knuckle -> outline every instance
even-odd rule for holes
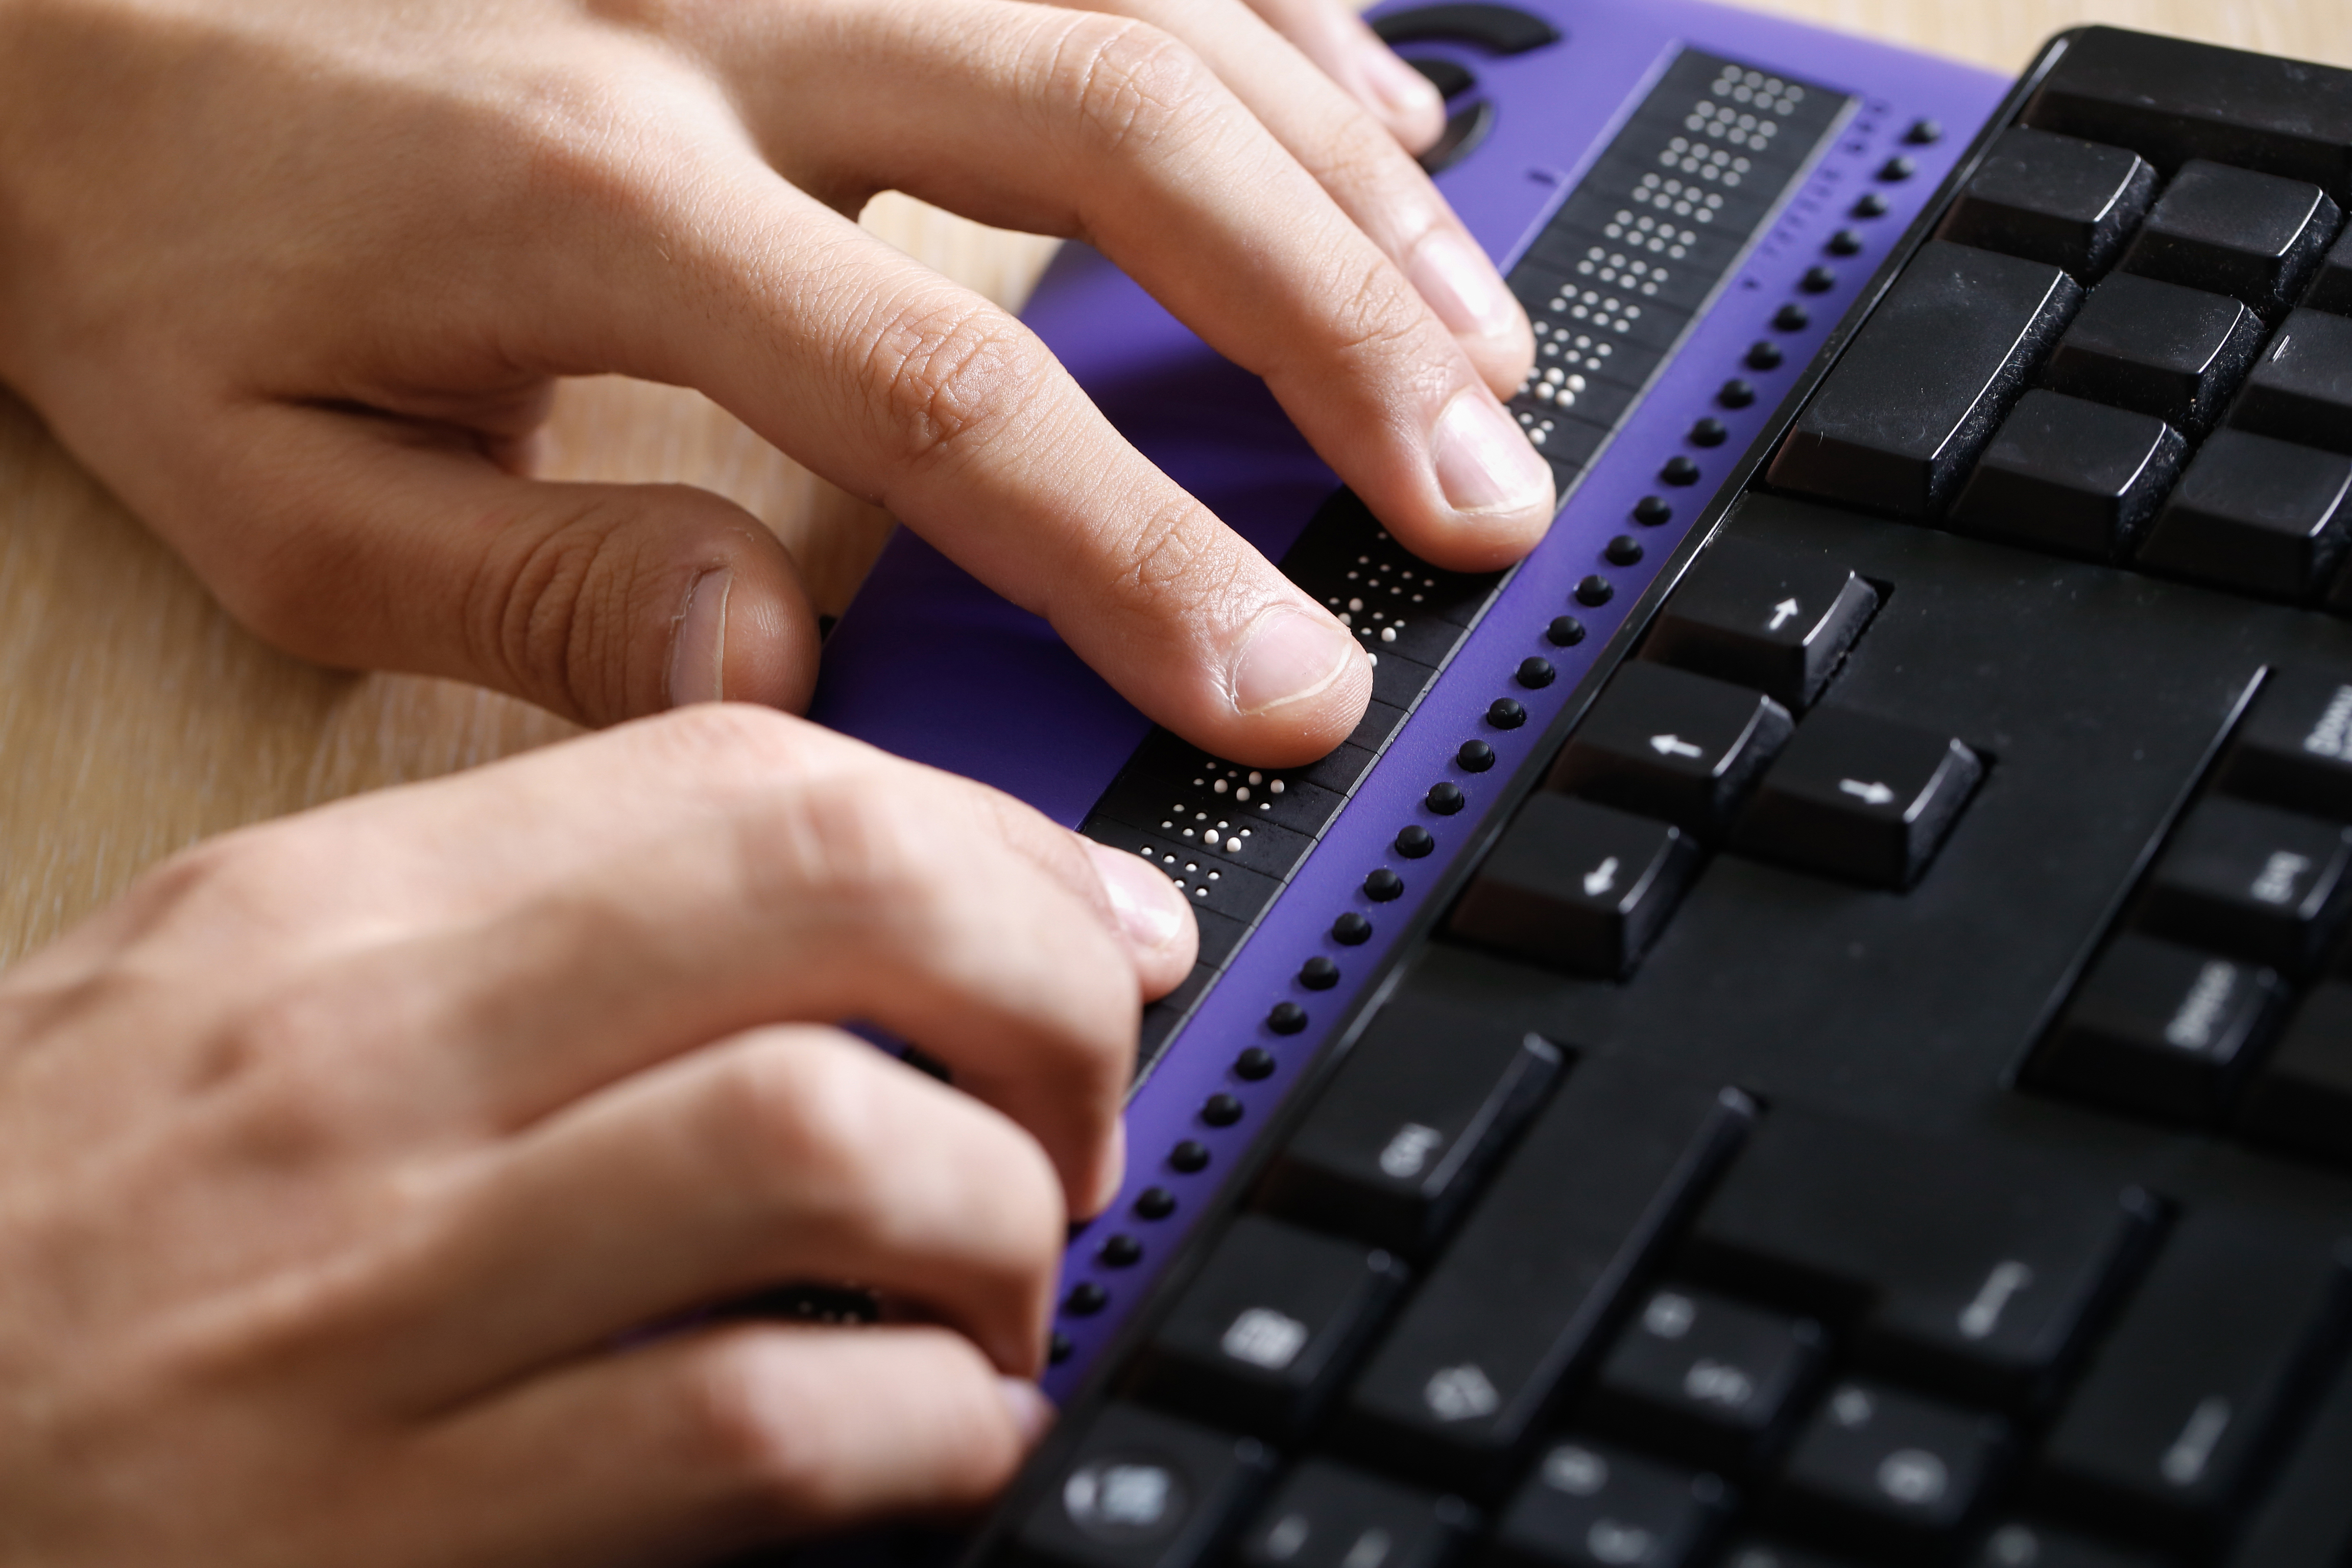
[[[1323,297],[1329,300],[1336,350],[1349,359],[1418,364],[1430,357],[1420,350],[1423,332],[1436,329],[1426,309],[1394,267],[1366,246],[1364,254],[1350,262],[1342,261]]]
[[[799,1222],[822,1230],[856,1223],[874,1211],[879,1150],[887,1140],[890,1117],[883,1102],[890,1080],[851,1042],[798,1032],[791,1037],[764,1039],[741,1048],[719,1077],[709,1102],[708,1147],[736,1186],[763,1207],[788,1207]]]
[[[1048,92],[1072,120],[1083,145],[1097,155],[1115,158],[1160,149],[1173,132],[1191,122],[1218,90],[1215,78],[1194,53],[1171,36],[1145,23],[1102,16],[1075,18],[1053,50],[1047,70]]]
[[[938,465],[961,449],[982,444],[1004,427],[1050,367],[1033,337],[1008,315],[974,295],[928,287],[889,305],[875,325],[858,383],[871,388],[902,460],[913,467]]]

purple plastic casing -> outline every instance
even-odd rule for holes
[[[1108,1303],[1085,1316],[1059,1316],[1071,1353],[1047,1373],[1046,1392],[1066,1400],[1325,1039],[1352,1007],[1426,894],[1597,659],[1675,547],[2002,96],[2008,78],[1851,37],[1690,0],[1516,0],[1556,23],[1565,41],[1510,58],[1442,42],[1412,47],[1467,64],[1499,112],[1486,142],[1437,183],[1479,241],[1507,268],[1683,46],[1855,97],[1858,105],[1567,500],[1549,537],[1511,579],[1129,1103],[1130,1166],[1118,1201],[1072,1239],[1063,1285],[1094,1281]],[[1068,651],[1046,623],[1000,599],[910,532],[899,531],[826,644],[814,717],[890,751],[995,785],[1075,828],[1150,729],[1150,722]],[[1280,557],[1337,482],[1258,381],[1223,360],[1097,254],[1073,244],[1049,267],[1024,317],[1129,441],[1272,559]],[[1679,452],[1700,462],[1702,484],[1676,497],[1676,521],[1643,534],[1645,560],[1620,569],[1601,557],[1666,459]],[[1837,289],[1800,296],[1796,282],[1842,225],[1863,234],[1866,249],[1836,264]],[[1351,908],[1375,915],[1373,941],[1342,949],[1328,935],[1334,917]],[[1318,994],[1297,984],[1301,964],[1318,953],[1339,960],[1345,982]],[[1437,835],[1435,855],[1404,862],[1390,845],[1400,826],[1415,821]],[[1462,786],[1471,809],[1448,819],[1427,813],[1421,798],[1441,778]],[[1519,661],[1538,652],[1559,668],[1555,685],[1531,694],[1512,684]],[[1499,733],[1480,722],[1489,702],[1506,694],[1527,703],[1526,727]],[[1383,864],[1404,876],[1406,898],[1373,906],[1360,884]],[[1464,774],[1452,754],[1470,736],[1486,737],[1499,755],[1491,772]],[[1744,412],[1713,406],[1713,392],[1733,374],[1750,378],[1762,395]],[[1741,368],[1748,344],[1768,335],[1785,346],[1787,363],[1769,374]],[[1571,607],[1590,630],[1578,648],[1550,648],[1542,629]],[[1238,1051],[1255,1043],[1274,1052],[1274,1075],[1244,1082],[1230,1070]],[[1136,1195],[1154,1185],[1176,1195],[1176,1213],[1155,1222],[1132,1216]],[[1282,999],[1304,1005],[1314,1027],[1278,1038],[1265,1020]],[[1223,1091],[1244,1103],[1239,1123],[1213,1129],[1198,1113],[1206,1097]],[[1605,607],[1571,606],[1572,585],[1597,571],[1618,590]],[[1113,1268],[1097,1254],[1114,1229],[1143,1242],[1142,1261]],[[1730,426],[1729,441],[1703,452],[1684,439],[1702,412]],[[1771,331],[1769,319],[1790,298],[1804,298],[1814,320],[1803,332]],[[1177,1173],[1166,1155],[1183,1138],[1210,1150],[1204,1170]],[[1864,188],[1888,199],[1885,215],[1858,224],[1844,215]],[[1945,128],[1932,145],[1906,144],[1908,127],[1924,118]],[[1897,152],[1917,164],[1906,182],[1876,178]]]

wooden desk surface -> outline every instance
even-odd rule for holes
[[[433,776],[562,737],[569,726],[512,700],[434,680],[328,673],[282,657],[246,636],[110,497],[59,451],[24,404],[0,390],[0,964],[41,943],[118,892],[144,865],[204,836],[359,790]],[[562,477],[694,482],[732,497],[768,521],[796,552],[825,610],[844,604],[887,529],[887,519],[811,476],[695,393],[604,379],[564,387],[553,423],[551,469]],[[2046,35],[2094,19],[2352,66],[2352,0],[1761,0],[1764,8],[2015,71]],[[1006,304],[1019,304],[1052,249],[1047,242],[982,229],[898,197],[884,197],[867,212],[868,225],[914,255]]]

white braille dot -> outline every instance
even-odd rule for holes
[[[1197,862],[1187,862],[1185,865],[1186,872],[1191,873],[1197,873],[1199,869]]]
[[[1349,600],[1348,609],[1352,612],[1361,612],[1364,608],[1363,601],[1360,598]]]
[[[1195,830],[1190,827],[1188,827],[1181,831],[1181,836],[1190,837],[1193,836]]]
[[[1396,639],[1396,630],[1394,626],[1382,628],[1380,634],[1381,641],[1385,643],[1393,643]]]
[[[1226,779],[1219,779],[1213,786],[1214,793],[1223,794],[1226,792],[1228,786]]]
[[[1284,792],[1286,787],[1284,779],[1276,779],[1268,787],[1270,794],[1278,796]]]
[[[1204,898],[1208,890],[1204,887],[1193,889],[1194,896]]]
[[[1207,873],[1210,880],[1219,880],[1222,874],[1214,870]]]
[[[1202,841],[1205,846],[1214,849],[1220,846],[1219,835],[1213,831],[1202,833]]]
[[[1169,821],[1163,820],[1162,826],[1163,830],[1170,829],[1173,826],[1172,821]]]
[[[1263,773],[1254,770],[1247,775],[1247,783],[1254,785],[1263,783]]]
[[[1236,789],[1234,792],[1237,800],[1246,802],[1250,797],[1250,791],[1246,785]]]

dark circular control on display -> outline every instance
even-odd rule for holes
[[[1391,902],[1402,896],[1404,891],[1404,884],[1401,876],[1391,869],[1382,867],[1370,873],[1363,883],[1363,889],[1367,895],[1376,902]]]
[[[1575,596],[1579,601],[1589,607],[1598,607],[1606,603],[1613,597],[1614,588],[1605,578],[1595,575],[1589,575],[1579,582],[1575,590]]]
[[[1890,209],[1889,204],[1884,196],[1875,193],[1869,193],[1861,197],[1851,210],[1855,217],[1874,218],[1885,215]]]
[[[1777,329],[1786,332],[1801,331],[1811,324],[1810,312],[1801,304],[1790,302],[1780,307],[1772,319],[1772,324]]]
[[[1733,379],[1726,382],[1717,393],[1717,402],[1726,408],[1737,410],[1751,406],[1757,400],[1757,392],[1753,384],[1743,379]]]
[[[1941,124],[1932,118],[1923,118],[1915,121],[1906,132],[1905,141],[1913,145],[1931,145],[1940,141],[1944,133]]]
[[[1897,183],[1907,180],[1916,172],[1916,162],[1907,156],[1897,155],[1889,159],[1879,170],[1878,176],[1881,180],[1892,183]]]
[[[1644,496],[1635,506],[1632,514],[1635,521],[1645,526],[1660,526],[1671,520],[1674,515],[1672,506],[1659,496]]]
[[[1067,1361],[1074,1353],[1074,1343],[1063,1333],[1056,1331],[1050,1337],[1048,1346],[1048,1362],[1053,1364],[1060,1364]]]
[[[1851,256],[1858,254],[1864,249],[1864,242],[1860,234],[1853,229],[1847,228],[1837,231],[1827,243],[1826,247],[1831,254],[1841,256]]]
[[[1147,1220],[1161,1220],[1175,1213],[1178,1205],[1174,1197],[1163,1187],[1155,1186],[1147,1188],[1138,1197],[1133,1207],[1137,1215]]]
[[[1825,293],[1834,289],[1838,282],[1838,275],[1831,267],[1817,266],[1808,269],[1801,280],[1801,287],[1805,292],[1816,294]]]
[[[1098,1253],[1101,1261],[1108,1266],[1117,1268],[1129,1268],[1142,1260],[1144,1250],[1140,1243],[1132,1237],[1123,1234],[1115,1234],[1105,1241]]]
[[[1400,855],[1409,859],[1423,858],[1432,852],[1435,846],[1434,838],[1426,828],[1418,824],[1409,824],[1399,831],[1393,842],[1393,847]]]
[[[1340,971],[1337,963],[1327,956],[1318,955],[1307,960],[1298,976],[1299,982],[1308,989],[1319,991],[1330,989],[1337,985],[1340,977]],[[1244,1070],[1244,1077],[1262,1077],[1271,1071],[1271,1057],[1265,1059],[1267,1064],[1264,1071],[1253,1072]]]
[[[1460,812],[1466,803],[1465,795],[1459,787],[1449,780],[1443,780],[1432,786],[1425,797],[1425,804],[1430,810],[1441,816],[1449,816]]]
[[[1527,716],[1524,707],[1516,700],[1506,697],[1496,699],[1490,705],[1486,716],[1487,723],[1494,727],[1506,730],[1515,729],[1524,724]]]
[[[1202,1121],[1213,1127],[1229,1127],[1242,1120],[1244,1109],[1241,1101],[1231,1093],[1221,1092],[1211,1095],[1203,1103],[1201,1113]]]
[[[1205,1145],[1194,1140],[1188,1139],[1179,1143],[1171,1151],[1169,1159],[1170,1165],[1180,1173],[1195,1174],[1206,1168],[1211,1159],[1210,1152]]]
[[[1554,618],[1547,629],[1546,635],[1547,641],[1559,647],[1570,647],[1580,643],[1586,634],[1584,625],[1576,618],[1569,614]]]
[[[1491,768],[1496,759],[1495,754],[1489,745],[1482,740],[1474,739],[1464,742],[1455,754],[1457,764],[1468,772],[1478,773]]]
[[[1687,456],[1678,455],[1668,460],[1660,472],[1660,478],[1668,485],[1685,486],[1696,484],[1702,475],[1697,464]]]
[[[1689,434],[1689,438],[1693,444],[1705,448],[1711,448],[1722,445],[1728,437],[1728,429],[1720,419],[1708,416],[1696,421]]]
[[[1259,1082],[1272,1075],[1277,1064],[1275,1056],[1263,1047],[1253,1046],[1244,1050],[1235,1060],[1233,1069],[1236,1075],[1248,1082]],[[1336,965],[1330,965],[1330,972],[1336,980],[1338,973]],[[1323,963],[1329,965],[1330,960],[1323,959]]]
[[[1768,340],[1759,340],[1752,344],[1746,356],[1745,362],[1751,370],[1769,371],[1779,368],[1784,361],[1784,353],[1779,346]]]
[[[1367,941],[1373,933],[1373,927],[1368,917],[1357,912],[1348,912],[1336,920],[1331,933],[1335,940],[1345,946],[1358,946]]]
[[[1622,567],[1628,567],[1638,563],[1643,559],[1644,551],[1641,542],[1631,535],[1620,535],[1612,538],[1604,548],[1604,558],[1612,564]]]
[[[1529,656],[1522,661],[1515,674],[1516,682],[1524,688],[1534,690],[1548,687],[1556,678],[1556,669],[1549,661],[1538,656]],[[1636,559],[1639,554],[1639,547],[1635,545]],[[1618,536],[1622,540],[1629,536]]]
[[[1088,1316],[1098,1312],[1108,1303],[1108,1295],[1105,1289],[1097,1281],[1087,1281],[1080,1283],[1068,1293],[1063,1303],[1063,1312],[1073,1316]]]
[[[1309,1021],[1307,1013],[1297,1003],[1286,1000],[1276,1005],[1268,1014],[1267,1024],[1276,1034],[1294,1035],[1304,1030]]]

